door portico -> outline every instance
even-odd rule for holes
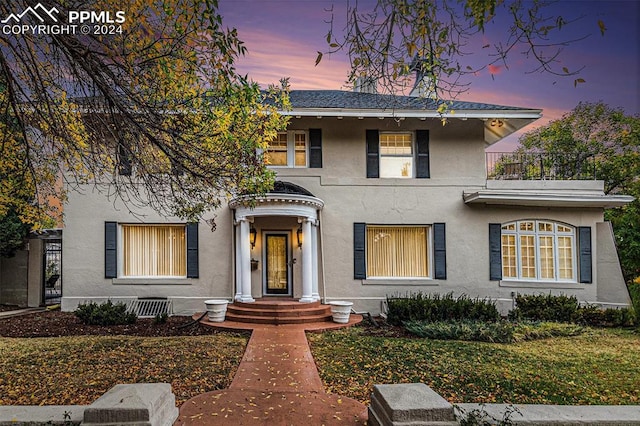
[[[282,264],[276,265],[283,260],[267,259],[269,250],[268,243],[272,244],[271,251],[276,250],[276,246],[284,242],[276,236],[289,236],[286,242],[290,246],[287,261],[287,284],[292,283],[292,288],[285,293],[299,298],[300,303],[308,303],[320,300],[318,284],[319,268],[319,211],[325,206],[322,201],[296,185],[280,182],[280,189],[284,184],[286,193],[271,192],[262,197],[253,200],[248,197],[233,198],[229,204],[234,213],[235,279],[235,300],[243,302],[255,302],[254,297],[263,297],[277,292],[267,291],[269,278],[283,280]],[[270,277],[269,272],[273,273],[275,268],[281,270]],[[271,286],[277,286],[273,281]]]

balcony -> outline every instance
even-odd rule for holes
[[[487,152],[486,157],[487,180],[596,180],[595,157],[591,154],[527,153],[507,152]]]
[[[468,205],[485,205],[555,208],[610,208],[621,207],[633,201],[633,196],[604,193],[604,181],[596,179],[595,156],[591,154],[512,153],[486,153],[487,180],[484,188],[471,188],[463,191],[463,202]]]

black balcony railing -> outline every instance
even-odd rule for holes
[[[515,180],[585,180],[596,179],[596,174],[594,156],[590,154],[567,154],[545,153],[523,153],[511,152],[507,153],[489,152],[486,156],[487,178],[492,179]]]

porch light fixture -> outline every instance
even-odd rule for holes
[[[250,242],[252,250],[254,248],[255,248],[257,233],[256,229],[252,226],[250,230]]]
[[[302,225],[300,225],[296,232],[297,240],[298,244],[298,248],[301,248],[303,243],[303,236]]]

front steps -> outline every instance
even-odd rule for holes
[[[329,305],[323,305],[318,301],[310,303],[301,303],[295,299],[287,298],[264,298],[259,299],[252,303],[245,303],[236,301],[228,305],[225,320],[245,323],[266,324],[297,324],[323,322],[332,320],[331,309]]]

